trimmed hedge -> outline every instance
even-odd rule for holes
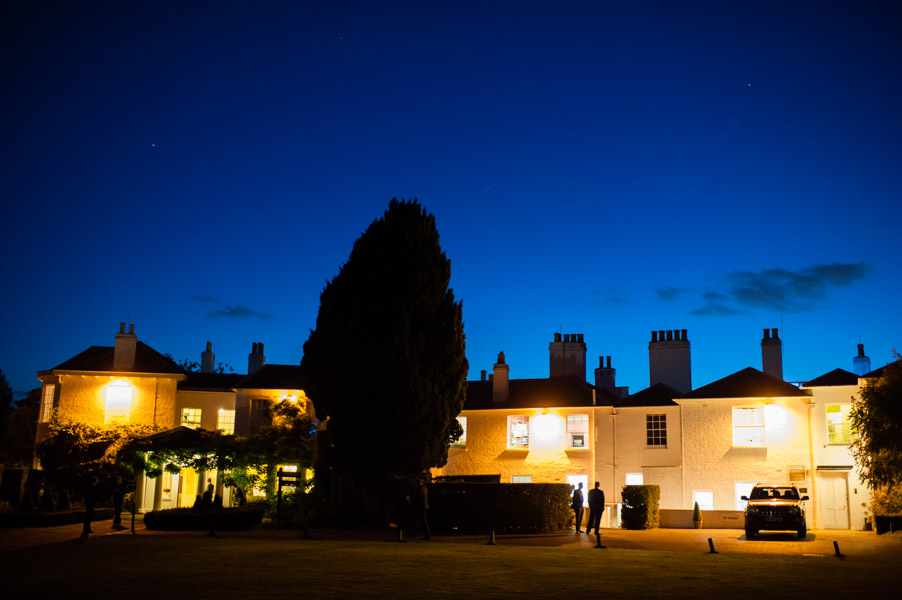
[[[564,530],[569,527],[572,517],[570,502],[571,486],[567,484],[437,483],[429,487],[430,510],[427,514],[432,531],[447,533],[486,533],[490,531],[501,533],[533,533]]]
[[[149,512],[144,515],[144,524],[146,529],[170,531],[206,531],[211,529],[211,519],[213,528],[218,531],[245,529],[259,525],[262,521],[264,512],[262,508],[228,508],[219,510],[203,511],[197,511],[190,508],[176,508]]]
[[[622,511],[621,516],[623,529],[640,530],[657,528],[660,522],[659,513],[660,487],[656,485],[627,485],[622,488]]]

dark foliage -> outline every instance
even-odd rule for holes
[[[332,467],[360,482],[381,485],[393,476],[415,477],[431,468],[445,464],[450,442],[461,434],[456,418],[463,404],[467,369],[461,307],[448,287],[451,273],[450,262],[440,248],[435,221],[415,200],[409,202],[393,199],[383,217],[373,222],[355,243],[347,263],[322,292],[316,327],[305,344],[302,368],[307,392],[316,407],[317,418],[326,422],[325,457]]]
[[[30,467],[34,458],[36,426],[40,404],[41,389],[37,388],[30,391],[27,396],[14,405],[3,409],[2,426],[0,433],[0,464],[8,468]]]
[[[430,510],[427,515],[433,532],[456,533],[483,533],[491,531],[498,533],[530,533],[556,531],[568,528],[572,517],[570,506],[571,485],[565,484],[508,484],[486,483],[436,483],[429,487]],[[403,505],[398,518],[403,518]]]
[[[146,528],[150,530],[179,531],[208,531],[212,529],[220,531],[246,529],[259,525],[262,521],[264,512],[262,508],[249,508],[232,508],[204,511],[198,511],[188,508],[180,508],[149,512],[144,515],[144,523]]]
[[[658,528],[659,523],[659,511],[660,489],[659,485],[627,485],[622,488],[622,525],[624,529],[639,530]]]
[[[902,486],[902,359],[884,367],[883,377],[876,381],[870,381],[860,392],[861,399],[853,404],[851,416],[855,438],[851,447],[853,455],[864,479],[871,488],[894,488]]]

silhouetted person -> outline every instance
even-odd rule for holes
[[[113,527],[118,529],[122,528],[121,521],[121,515],[125,493],[125,488],[122,481],[122,476],[116,475],[112,492],[112,496],[114,512]]]
[[[581,527],[583,512],[583,504],[584,502],[582,490],[583,485],[581,481],[574,492],[572,498],[572,507],[575,513],[576,529],[576,533],[581,533]]]
[[[84,495],[85,511],[85,515],[83,527],[82,537],[86,537],[93,532],[91,528],[91,524],[93,520],[94,509],[97,498],[98,488],[98,481],[97,477],[91,477],[86,483]]]
[[[587,533],[591,533],[594,526],[596,534],[600,533],[599,528],[601,518],[605,509],[605,498],[603,490],[600,489],[600,482],[595,482],[594,488],[588,492],[589,517],[588,520]]]
[[[240,508],[246,506],[246,498],[244,493],[241,488],[236,486],[234,489],[234,500]]]

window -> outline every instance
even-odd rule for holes
[[[508,448],[528,448],[529,444],[529,417],[520,415],[522,416],[508,416]]]
[[[588,431],[588,414],[578,414],[576,415],[567,415],[567,442],[569,448],[587,448],[589,444]]]
[[[643,473],[626,473],[625,478],[625,485],[643,485],[644,481]]]
[[[713,492],[709,491],[693,491],[693,502],[698,503],[700,510],[714,510]]]
[[[270,410],[270,403],[268,399],[262,398],[258,398],[250,400],[250,433],[255,433],[259,431],[261,427],[272,425]]]
[[[467,429],[467,417],[463,416],[464,417],[458,416],[456,418],[462,429],[462,435],[453,442],[452,446],[461,448],[466,447]]]
[[[512,483],[531,483],[532,479],[530,475],[512,475]]]
[[[217,429],[226,434],[234,434],[235,416],[235,410],[219,409],[217,423]]]
[[[646,414],[647,436],[647,446],[660,447],[667,447],[666,415],[664,414]]]
[[[133,392],[133,387],[125,381],[117,379],[110,383],[106,388],[106,401],[105,424],[117,423],[127,423],[129,420],[130,408]]]
[[[733,446],[764,446],[764,412],[763,407],[734,407],[732,412],[733,428]]]
[[[850,444],[852,440],[852,426],[850,416],[851,404],[828,404],[826,407],[826,415],[828,443],[837,444]]]
[[[198,429],[201,424],[201,415],[202,409],[198,408],[184,408],[182,412],[181,425],[193,429]]]
[[[566,475],[566,482],[572,486],[571,495],[578,487],[581,482],[582,488],[583,502],[584,506],[587,506],[588,496],[588,475]]]
[[[49,422],[52,414],[55,390],[55,384],[48,384],[44,386],[43,390],[40,413],[40,422]]]
[[[735,509],[740,511],[745,509],[746,501],[742,500],[742,496],[749,497],[755,484],[754,482],[735,482]]]

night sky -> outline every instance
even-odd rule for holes
[[[902,119],[902,4],[895,2],[632,2],[373,1],[247,2],[53,2],[3,0],[0,16],[0,190],[2,194],[0,366],[17,393],[39,386],[34,372],[53,367],[91,345],[112,345],[121,320],[135,324],[138,339],[177,358],[198,359],[208,340],[218,359],[245,373],[252,342],[263,342],[268,363],[298,363],[318,310],[320,291],[347,259],[354,241],[394,198],[417,198],[436,218],[443,248],[452,262],[452,287],[463,305],[471,379],[505,351],[512,379],[548,376],[548,345],[555,332],[585,334],[589,380],[599,355],[612,355],[618,383],[636,392],[648,386],[648,343],[652,329],[689,329],[695,388],[760,361],[762,328],[781,328],[786,380],[808,380],[836,368],[850,369],[860,341],[876,368],[890,361],[902,330],[899,244]]]

